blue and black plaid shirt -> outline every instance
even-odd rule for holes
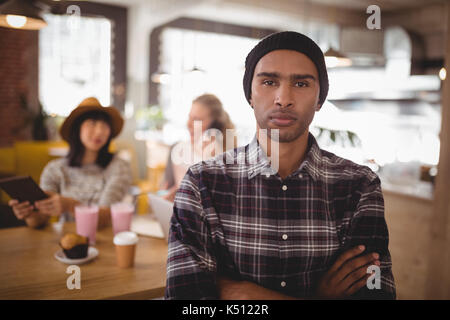
[[[314,137],[309,133],[307,154],[305,160],[295,172],[283,179],[278,174],[270,175],[265,173],[270,169],[270,162],[255,137],[250,144],[229,151],[215,158],[192,165],[184,178],[176,195],[170,231],[165,299],[219,299],[216,276],[225,276],[237,280],[251,281],[266,288],[298,298],[311,298],[321,277],[332,265],[341,253],[363,243],[367,249],[363,254],[377,251],[380,255],[381,289],[363,287],[352,297],[368,299],[376,298],[396,299],[396,292],[388,247],[389,237],[384,215],[384,202],[378,176],[366,166],[362,166],[320,149]],[[234,160],[234,164],[228,164],[230,158]]]

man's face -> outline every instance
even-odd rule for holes
[[[279,142],[293,142],[306,132],[313,119],[315,111],[321,107],[318,103],[320,90],[317,70],[313,62],[304,54],[291,50],[275,50],[262,57],[256,65],[252,82],[252,90],[250,102],[254,110],[258,129],[266,129],[270,138],[272,129],[279,129]]]

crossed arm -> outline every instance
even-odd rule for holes
[[[364,246],[358,246],[343,253],[336,261],[333,265],[322,277],[316,289],[315,299],[337,299],[348,298],[366,285],[367,280],[372,275],[367,273],[367,267],[373,264],[379,266],[380,262],[378,261],[379,255],[376,253],[369,253],[365,255],[357,257],[365,250]],[[276,291],[270,290],[247,281],[234,281],[227,278],[219,278],[217,282],[220,298],[224,300],[295,300],[295,298],[280,293]]]
[[[253,300],[291,300],[296,298],[263,287],[248,281],[235,281],[231,279],[217,276],[217,267],[220,263],[215,255],[216,251],[212,242],[208,224],[203,222],[204,218],[192,212],[175,207],[172,219],[171,234],[169,243],[168,270],[166,293],[166,299],[196,299]],[[363,245],[359,245],[343,252],[331,267],[320,279],[313,290],[314,294],[312,298],[319,299],[334,299],[353,298],[355,294],[366,294],[365,287],[368,279],[372,274],[367,274],[367,268],[371,265],[380,266],[380,254]],[[391,298],[381,292],[370,292],[365,298]],[[179,201],[181,207],[188,203]],[[185,196],[180,194],[179,199]],[[201,229],[204,233],[196,231]]]

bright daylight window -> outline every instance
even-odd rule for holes
[[[102,18],[81,17],[75,18],[69,16],[48,14],[44,16],[48,26],[40,31],[39,38],[39,96],[44,109],[48,113],[63,116],[67,116],[73,108],[85,98],[89,96],[96,96],[102,104],[109,105],[111,92],[111,24],[108,19]]]

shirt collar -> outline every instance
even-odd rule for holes
[[[260,145],[255,135],[254,137],[248,146],[247,157],[248,155],[248,180],[260,174],[263,175],[275,175],[276,171],[270,166],[270,160]],[[321,156],[321,150],[312,134],[308,132],[308,149],[306,157],[297,170],[296,170],[290,175],[295,177],[299,175],[301,171],[304,171],[312,177],[316,181],[319,177],[322,165]]]

